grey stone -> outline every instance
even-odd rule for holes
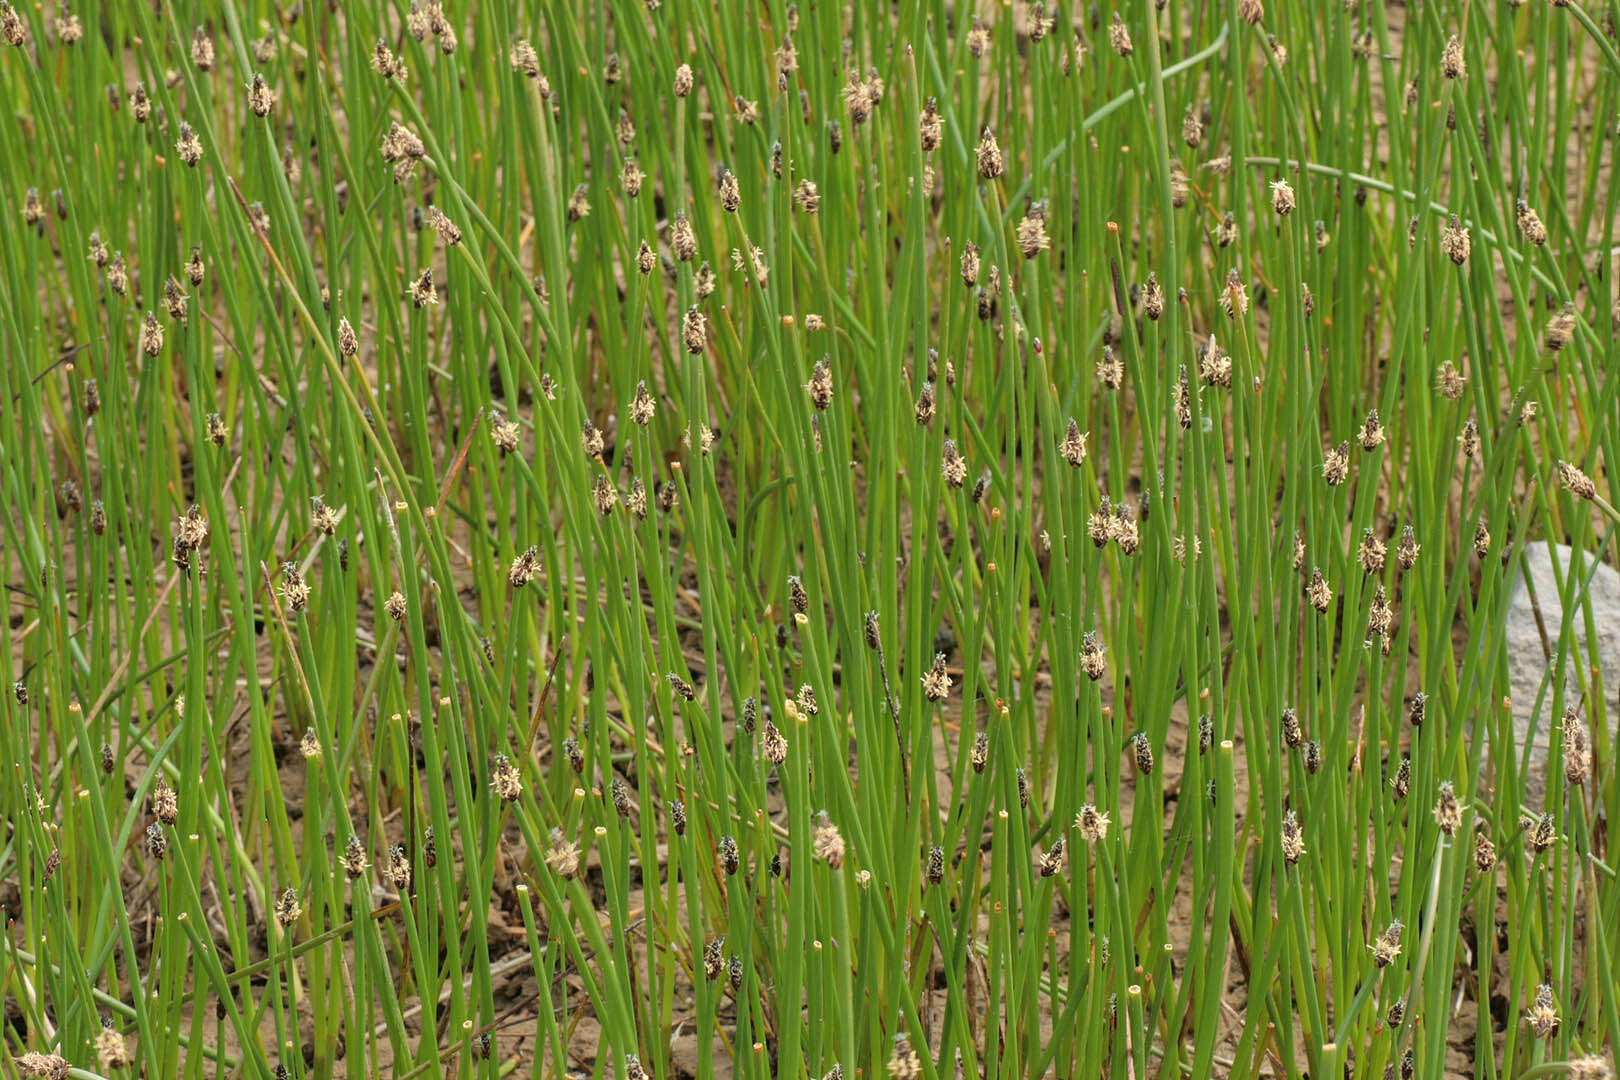
[[[1544,795],[1550,740],[1559,738],[1559,717],[1551,713],[1555,688],[1549,680],[1538,711],[1537,698],[1549,668],[1547,646],[1551,647],[1553,663],[1557,664],[1562,615],[1557,579],[1569,576],[1572,548],[1540,541],[1525,546],[1522,571],[1513,577],[1505,626],[1505,644],[1517,750],[1521,752],[1534,727],[1534,738],[1524,795],[1532,807],[1539,809]],[[1578,705],[1589,724],[1595,721],[1595,710],[1580,700],[1580,680],[1576,671],[1589,663],[1586,645],[1586,605],[1590,604],[1606,700],[1605,717],[1610,724],[1620,712],[1620,573],[1606,563],[1594,567],[1590,553],[1583,556],[1583,573],[1591,575],[1586,597],[1576,605],[1572,626],[1574,646],[1564,663],[1564,706]],[[1535,597],[1525,586],[1526,575],[1533,584]]]

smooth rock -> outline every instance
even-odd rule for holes
[[[1572,548],[1538,541],[1525,546],[1522,571],[1513,577],[1505,627],[1505,641],[1517,752],[1521,752],[1534,731],[1528,774],[1525,778],[1525,798],[1532,808],[1539,809],[1546,789],[1546,770],[1551,740],[1560,737],[1559,717],[1551,711],[1555,689],[1549,680],[1538,710],[1536,701],[1549,667],[1541,626],[1546,628],[1546,645],[1551,646],[1553,663],[1557,664],[1563,612],[1558,587],[1559,575],[1569,576]],[[1606,563],[1594,566],[1589,553],[1583,557],[1583,574],[1591,574],[1586,596],[1576,603],[1572,627],[1574,646],[1565,661],[1564,707],[1576,705],[1589,725],[1597,721],[1597,710],[1580,700],[1580,680],[1576,672],[1589,664],[1585,629],[1587,604],[1592,614],[1606,700],[1604,715],[1610,725],[1620,713],[1620,573]],[[1526,575],[1533,584],[1535,597],[1525,586]],[[1553,558],[1557,558],[1558,574],[1554,572]],[[1541,619],[1539,626],[1535,609],[1539,608]]]

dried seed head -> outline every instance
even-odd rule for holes
[[[1324,480],[1329,487],[1335,487],[1343,484],[1347,478],[1349,458],[1349,442],[1344,440],[1336,449],[1330,449],[1325,452],[1322,469]]]
[[[1572,303],[1567,303],[1550,318],[1545,329],[1545,340],[1548,350],[1557,353],[1572,340],[1576,324],[1576,317]]]
[[[1303,830],[1294,811],[1291,809],[1286,812],[1281,828],[1280,844],[1285,860],[1291,865],[1297,865],[1301,856],[1306,852],[1303,837]]]
[[[1525,1018],[1533,1034],[1542,1039],[1551,1039],[1559,1027],[1559,1019],[1555,1011],[1552,990],[1549,984],[1540,984],[1537,989],[1533,1005],[1527,1012]]]
[[[812,686],[807,683],[801,685],[796,696],[795,703],[801,714],[808,716],[818,715],[819,711],[818,703]]]
[[[1454,836],[1462,824],[1462,808],[1450,781],[1443,781],[1439,787],[1438,799],[1433,812],[1435,821],[1443,833],[1448,836]]]
[[[928,701],[937,703],[944,700],[949,694],[952,682],[946,666],[946,655],[942,652],[936,652],[930,670],[921,678],[924,694]]]
[[[72,1066],[67,1060],[59,1055],[29,1052],[13,1059],[21,1075],[32,1080],[67,1080]],[[9,5],[0,10],[0,26],[8,43],[19,46],[26,41],[25,33],[13,41],[13,31],[6,25],[4,15],[16,18]]]
[[[1551,848],[1557,839],[1556,830],[1550,813],[1543,813],[1538,818],[1526,820],[1522,823],[1525,829],[1526,846],[1533,855],[1543,853]]]
[[[1219,304],[1229,319],[1234,320],[1243,318],[1247,314],[1249,307],[1249,300],[1246,288],[1235,267],[1228,272],[1226,283],[1219,297]]]
[[[166,279],[164,289],[164,304],[166,312],[170,319],[184,325],[187,320],[188,297],[177,279],[171,275]]]
[[[1100,811],[1092,804],[1085,804],[1080,808],[1074,823],[1074,828],[1079,831],[1082,839],[1089,843],[1098,843],[1106,838],[1110,821],[1108,815]]]
[[[1314,609],[1320,614],[1326,614],[1331,604],[1333,593],[1321,572],[1320,568],[1313,567],[1306,589],[1307,598]]]
[[[164,778],[159,777],[152,791],[150,798],[151,810],[154,816],[164,825],[173,826],[178,822],[179,810],[177,793],[168,784]]]
[[[592,497],[595,507],[602,516],[608,516],[618,504],[619,494],[606,473],[598,473],[593,486]]]
[[[827,863],[832,870],[842,869],[846,854],[846,845],[841,833],[823,811],[813,834],[813,852],[815,857]]]
[[[739,868],[740,858],[736,840],[728,834],[720,837],[717,847],[717,855],[724,870],[727,875],[734,875]]]
[[[1473,459],[1477,458],[1481,447],[1477,423],[1471,416],[1465,423],[1462,432],[1457,439],[1462,453],[1466,458]]]
[[[106,267],[106,282],[110,290],[121,297],[126,294],[128,286],[128,276],[123,257],[121,253],[114,253]]]
[[[1482,512],[1473,535],[1473,549],[1476,557],[1483,559],[1487,557],[1491,544],[1491,535],[1487,516]]]
[[[879,616],[877,610],[869,610],[865,615],[863,621],[864,640],[868,648],[876,651],[881,649],[881,640],[879,628]]]
[[[1449,217],[1448,223],[1442,228],[1441,239],[1441,249],[1453,263],[1460,266],[1468,260],[1471,249],[1469,229],[1461,225],[1457,216],[1454,214]]]
[[[249,85],[247,99],[250,110],[257,116],[262,118],[268,115],[276,100],[276,95],[266,82],[262,74],[255,73]]]
[[[522,792],[522,785],[518,770],[504,754],[497,754],[494,759],[490,781],[490,788],[502,801],[510,803],[518,801]]]
[[[628,786],[623,779],[616,775],[612,779],[610,785],[610,798],[617,814],[623,819],[629,819],[634,806],[634,801]]]
[[[916,1080],[921,1074],[921,1062],[918,1054],[912,1047],[908,1035],[904,1032],[895,1034],[892,1053],[887,1063],[887,1071],[892,1080]],[[937,884],[937,879],[931,879]]]
[[[967,37],[967,45],[971,56],[975,59],[982,59],[991,47],[991,37],[989,29],[984,25],[980,16],[975,15]]]
[[[987,126],[982,131],[981,137],[975,149],[977,169],[982,179],[993,180],[1004,174],[1004,161],[1002,152],[993,134]]]
[[[1178,424],[1182,430],[1190,430],[1192,423],[1192,396],[1186,368],[1183,364],[1180,369],[1175,392],[1173,398],[1173,407],[1177,418]]]
[[[970,756],[971,763],[976,774],[982,775],[988,763],[988,738],[986,732],[980,731],[976,735]]]
[[[1257,25],[1264,16],[1264,8],[1260,0],[1239,0],[1238,9],[1238,17],[1250,25]]]
[[[1476,832],[1474,852],[1474,863],[1477,871],[1481,874],[1490,873],[1496,865],[1498,857],[1494,843],[1484,831]]]
[[[301,755],[307,760],[318,759],[322,754],[322,748],[317,734],[313,727],[308,727],[301,737],[299,747]]]
[[[1285,179],[1279,179],[1270,183],[1272,195],[1272,206],[1275,213],[1280,217],[1284,217],[1291,213],[1297,205],[1296,196],[1290,184]]]
[[[112,1026],[110,1018],[105,1018],[95,1040],[97,1059],[103,1073],[126,1068],[130,1060],[125,1037]]]
[[[1068,419],[1064,437],[1059,446],[1061,456],[1073,467],[1078,467],[1086,460],[1088,433],[1081,432],[1075,419],[1071,417]]]
[[[925,861],[925,870],[928,883],[936,886],[942,882],[944,874],[944,855],[942,847],[935,845],[928,850]]]
[[[1049,850],[1039,857],[1038,861],[1039,873],[1042,878],[1049,878],[1055,876],[1061,869],[1064,846],[1063,836],[1059,835],[1054,841]]]
[[[964,485],[967,472],[967,465],[954,440],[946,439],[943,445],[941,463],[941,476],[945,483],[953,489],[960,489]]]
[[[925,153],[931,153],[939,147],[942,134],[943,120],[934,97],[928,97],[919,116],[919,129],[921,148]]]
[[[1391,922],[1370,947],[1376,968],[1386,968],[1400,955],[1403,926],[1399,919]],[[1392,1026],[1399,1023],[1398,1019],[1393,1021]]]
[[[1110,45],[1117,54],[1122,57],[1129,57],[1133,51],[1133,45],[1129,30],[1119,14],[1115,11],[1109,31]]]
[[[711,982],[719,977],[724,967],[724,959],[723,954],[724,938],[712,939],[705,943],[703,951],[703,967],[706,976]]]
[[[1105,671],[1105,651],[1099,640],[1096,630],[1085,631],[1083,637],[1079,657],[1080,669],[1093,681],[1100,680]]]
[[[591,211],[591,205],[589,201],[587,185],[580,183],[573,191],[566,205],[566,214],[570,222],[577,222],[588,216]]]
[[[682,319],[681,334],[683,343],[689,354],[696,355],[702,354],[707,344],[708,324],[706,316],[694,305],[687,310]]]
[[[524,588],[540,571],[540,560],[537,547],[531,546],[514,558],[509,568],[508,579],[510,586],[515,589]]]
[[[1366,419],[1358,432],[1358,439],[1364,451],[1370,452],[1375,449],[1385,441],[1386,433],[1379,416],[1378,409],[1369,409]]]
[[[914,409],[914,416],[916,423],[920,426],[926,426],[930,424],[935,414],[936,398],[935,388],[933,382],[924,382],[917,398]]]
[[[162,349],[164,341],[164,331],[153,312],[147,312],[146,316],[139,333],[139,345],[143,353],[149,357],[155,357],[159,355]]]
[[[144,124],[150,116],[152,106],[143,82],[138,82],[129,96],[129,103],[132,116],[136,122]]]
[[[389,128],[382,138],[381,151],[382,159],[394,166],[394,183],[402,183],[410,177],[411,170],[428,154],[428,149],[413,131],[396,123],[390,123]]]
[[[407,849],[402,845],[394,845],[389,850],[385,874],[390,883],[397,892],[405,895],[409,892],[412,880],[412,868]]]
[[[1565,711],[1562,724],[1562,748],[1565,778],[1573,786],[1580,787],[1584,785],[1590,774],[1591,759],[1586,726],[1574,709],[1570,708]]]
[[[339,861],[348,879],[353,881],[363,876],[370,865],[366,855],[366,851],[364,846],[357,836],[351,836]]]
[[[1185,112],[1181,132],[1183,140],[1189,148],[1196,149],[1201,146],[1204,135],[1204,124],[1200,114],[1190,103]]]
[[[521,429],[517,423],[509,420],[499,414],[491,413],[490,438],[503,458],[518,451],[521,439]]]
[[[1383,584],[1379,583],[1369,609],[1368,620],[1368,639],[1377,638],[1387,643],[1393,631],[1394,615],[1387,601]]]
[[[332,536],[336,533],[339,521],[338,513],[324,502],[321,496],[317,495],[312,498],[311,526],[315,532],[328,536]]]
[[[175,146],[176,153],[182,162],[194,168],[200,161],[203,153],[203,149],[199,137],[187,122],[181,121],[179,128],[179,133]]]
[[[1186,205],[1191,192],[1191,183],[1190,179],[1178,161],[1173,161],[1170,166],[1169,175],[1172,208],[1179,209]]]
[[[1296,749],[1303,745],[1304,739],[1304,733],[1295,711],[1292,707],[1287,707],[1283,711],[1280,723],[1280,728],[1284,746],[1289,749]]]
[[[429,206],[425,212],[424,217],[425,223],[434,229],[446,245],[453,247],[460,243],[462,239],[462,230],[436,206]]]
[[[695,700],[695,689],[689,681],[676,672],[667,672],[666,678],[674,694],[682,700],[690,702]]]
[[[722,209],[729,213],[736,213],[740,207],[740,186],[735,174],[728,169],[723,169],[717,187],[718,195]]]
[[[859,126],[869,118],[872,108],[876,104],[871,87],[852,72],[841,92],[844,105],[849,115],[853,126]]]
[[[79,486],[73,479],[69,478],[61,482],[57,490],[58,497],[63,511],[67,514],[77,514],[82,508],[82,496]]]
[[[774,765],[781,766],[785,761],[788,750],[788,746],[786,738],[771,720],[767,719],[761,732],[761,743],[762,751],[766,759]]]
[[[1123,385],[1124,377],[1124,366],[1122,361],[1114,352],[1110,346],[1105,345],[1097,365],[1097,373],[1100,381],[1107,389],[1118,389]]]
[[[417,278],[413,281],[410,292],[411,299],[414,307],[418,309],[438,303],[437,291],[434,284],[431,267],[425,267]]]
[[[59,43],[66,46],[71,46],[77,43],[83,37],[83,25],[79,16],[68,9],[67,5],[64,3],[60,5],[58,13],[54,20],[54,29]]]
[[[1089,516],[1087,524],[1088,532],[1095,546],[1099,549],[1105,547],[1114,536],[1115,520],[1108,497],[1104,494],[1098,509]]]
[[[1521,235],[1526,241],[1535,246],[1544,246],[1547,239],[1546,229],[1539,216],[1524,200],[1516,200],[1516,224]]]
[[[402,621],[407,612],[407,602],[403,594],[396,590],[390,594],[384,604],[384,611],[390,619],[397,623]]]
[[[1154,767],[1154,754],[1146,732],[1137,732],[1131,739],[1136,767],[1139,773],[1143,775],[1150,775]]]
[[[156,821],[152,821],[144,832],[144,846],[149,857],[156,861],[161,861],[167,854],[168,840],[160,824]]]
[[[1461,396],[1466,384],[1466,378],[1450,360],[1442,361],[1436,375],[1435,386],[1440,394],[1447,399],[1455,401]]]
[[[804,385],[815,410],[824,411],[831,405],[833,394],[833,381],[829,362],[824,356],[814,367],[809,381]]]
[[[1596,487],[1594,481],[1575,464],[1565,461],[1560,461],[1557,466],[1558,479],[1562,487],[1581,499],[1593,500],[1596,495]]]
[[[626,508],[637,521],[644,521],[648,513],[648,504],[647,493],[644,482],[637,476],[632,481],[631,487],[624,497]]]
[[[1462,42],[1456,34],[1452,34],[1448,39],[1443,50],[1441,64],[1443,76],[1448,79],[1462,79],[1466,74],[1466,66]]]
[[[1308,775],[1315,775],[1320,771],[1322,764],[1322,754],[1320,744],[1313,740],[1306,743],[1304,750],[1304,763]]]
[[[977,245],[971,242],[966,242],[960,261],[960,272],[964,284],[971,288],[977,284],[980,270],[980,250]]]
[[[1207,344],[1198,350],[1199,375],[1205,385],[1229,388],[1232,383],[1232,361],[1230,355],[1220,348],[1213,334]]]
[[[1392,793],[1397,801],[1403,801],[1410,791],[1411,769],[1409,756],[1403,756],[1391,783]]]
[[[1050,240],[1046,232],[1044,215],[1028,214],[1020,220],[1015,231],[1015,238],[1020,251],[1027,260],[1032,259],[1050,247]]]
[[[282,563],[280,592],[290,611],[297,612],[306,610],[311,592],[310,587],[304,578],[297,564],[291,561]]]
[[[1408,524],[1404,528],[1396,552],[1399,565],[1403,571],[1409,571],[1413,568],[1421,550],[1421,546],[1415,539],[1415,533],[1412,525]]]

